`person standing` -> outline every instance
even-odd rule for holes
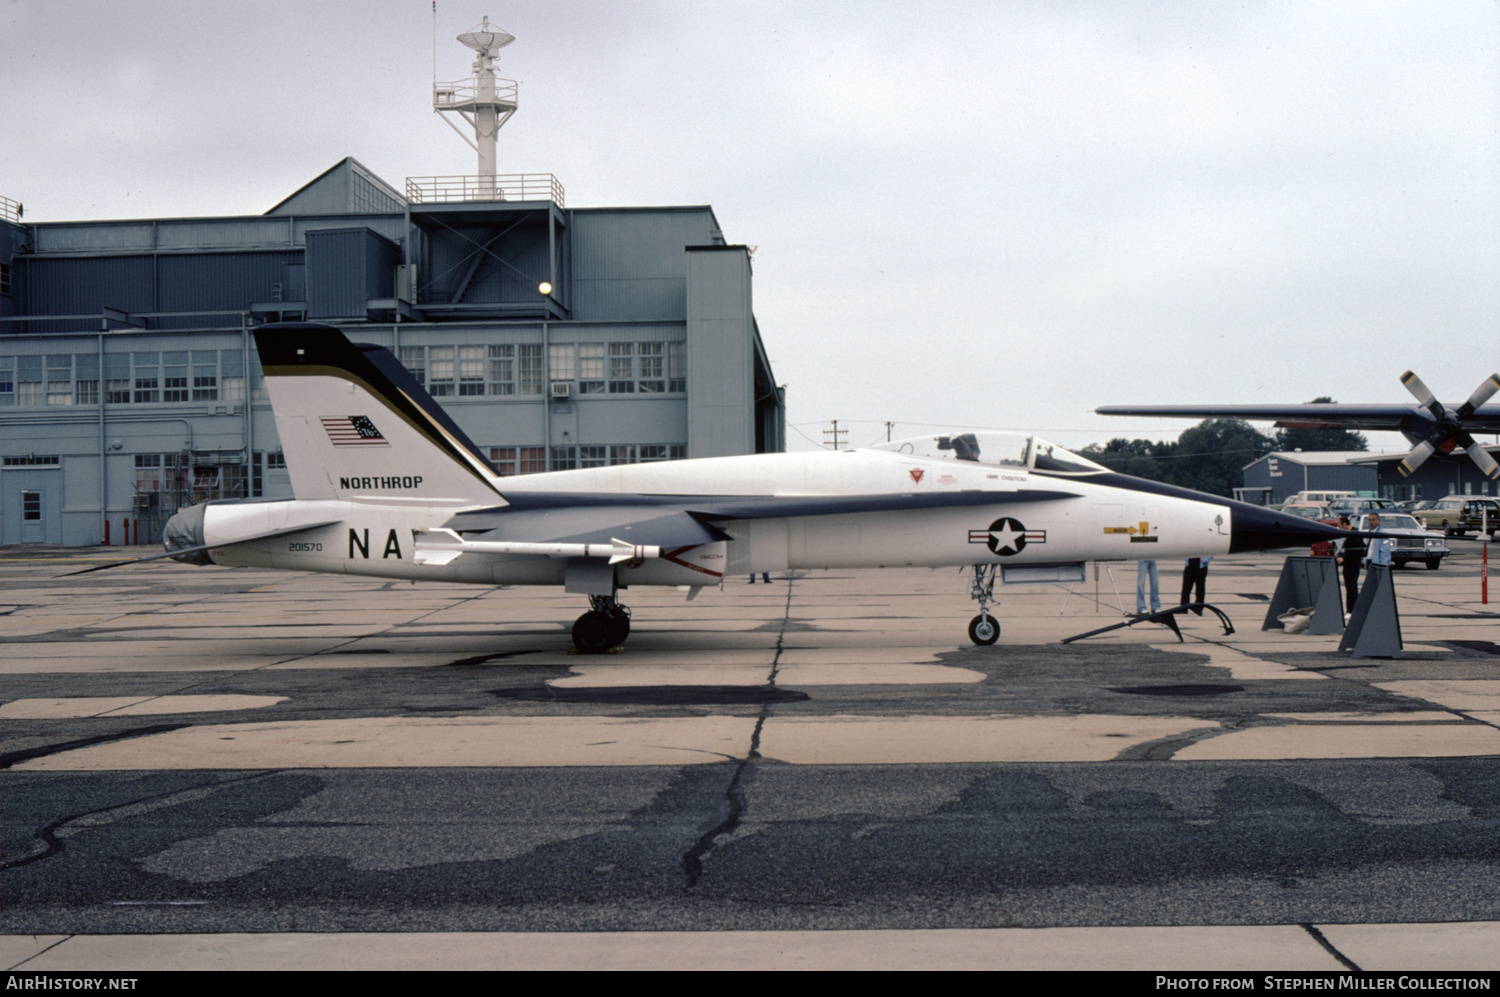
[[[1137,615],[1143,615],[1147,613],[1146,588],[1149,579],[1150,601],[1150,613],[1160,612],[1160,605],[1158,567],[1156,560],[1144,560],[1138,562],[1137,597]]]
[[[1387,537],[1378,537],[1370,540],[1368,559],[1371,566],[1378,565],[1391,567],[1394,541]],[[1380,516],[1376,513],[1370,513],[1367,518],[1366,532],[1382,533]]]
[[[1359,577],[1367,547],[1365,540],[1357,535],[1337,541],[1335,553],[1336,563],[1342,567],[1345,595],[1346,613],[1352,613],[1357,598]],[[1342,529],[1352,531],[1352,526],[1348,516],[1340,514],[1337,525]]]
[[[1209,563],[1213,557],[1186,558],[1182,587],[1181,604],[1186,605],[1190,602],[1201,603],[1205,601],[1206,580]],[[1202,617],[1204,611],[1199,607],[1191,611]],[[1195,592],[1195,598],[1189,598]]]

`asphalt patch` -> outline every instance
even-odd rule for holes
[[[1125,694],[1174,697],[1189,696],[1215,696],[1243,691],[1244,687],[1237,685],[1203,684],[1177,684],[1175,685],[1164,685],[1121,687],[1107,687],[1113,692]]]
[[[811,698],[804,692],[769,686],[629,686],[625,687],[569,687],[565,688],[537,687],[493,690],[491,694],[500,699],[530,702],[575,703],[631,705],[716,705],[733,706],[806,701]]]
[[[1443,642],[1449,645],[1491,655],[1500,655],[1500,646],[1493,641],[1473,640],[1447,640]]]

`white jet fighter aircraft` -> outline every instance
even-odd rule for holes
[[[254,332],[295,498],[210,501],[178,512],[166,526],[164,555],[186,562],[498,585],[560,585],[590,598],[591,608],[576,620],[571,634],[579,651],[597,654],[626,640],[630,612],[616,599],[621,589],[640,585],[705,586],[726,575],[795,569],[897,566],[973,566],[971,593],[981,609],[968,628],[974,643],[993,644],[1001,629],[988,611],[997,572],[1004,583],[1081,581],[1086,561],[1098,559],[1171,559],[1293,546],[1344,535],[1331,527],[1209,495],[1120,475],[1044,441],[1021,434],[969,433],[921,438],[861,449],[697,459],[498,477],[476,446],[385,348],[351,344],[336,328],[309,324],[275,324]]]

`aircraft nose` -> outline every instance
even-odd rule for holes
[[[1246,504],[1237,504],[1232,507],[1230,553],[1267,550],[1296,546],[1307,546],[1317,542],[1336,540],[1350,536],[1349,532],[1326,524]]]
[[[201,503],[180,511],[168,519],[163,531],[163,547],[169,553],[175,550],[204,546],[204,519],[207,503]],[[197,550],[180,555],[173,555],[173,559],[185,563],[199,565],[210,565],[214,563],[205,550]]]

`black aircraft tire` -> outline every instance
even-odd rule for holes
[[[968,628],[969,637],[974,644],[982,646],[994,645],[1000,635],[1000,626],[994,618],[986,613],[981,613],[972,619]]]
[[[578,651],[585,654],[602,654],[614,645],[611,639],[613,628],[609,616],[602,612],[590,611],[581,615],[575,622],[572,629],[573,642]]]
[[[1436,560],[1428,560],[1425,567],[1429,570],[1437,570],[1440,566],[1440,561]]]
[[[606,614],[609,624],[609,646],[615,646],[623,643],[629,637],[631,622],[629,617],[623,613],[613,614]]]

